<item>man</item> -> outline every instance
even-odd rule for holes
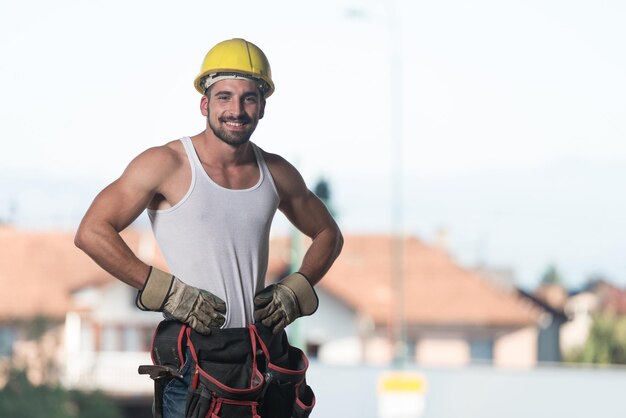
[[[226,337],[226,329],[244,329],[256,321],[275,335],[284,335],[283,329],[297,318],[315,312],[318,302],[313,286],[324,276],[340,252],[343,241],[338,227],[325,206],[306,186],[299,172],[280,156],[263,151],[249,140],[259,121],[264,116],[266,100],[274,91],[269,61],[257,46],[243,39],[232,39],[217,44],[207,54],[194,84],[201,94],[200,111],[206,119],[206,129],[201,133],[146,150],[134,159],[119,178],[100,192],[85,215],[76,234],[75,243],[103,268],[120,280],[138,289],[137,305],[140,309],[163,312],[166,318],[188,326],[209,343]],[[312,239],[298,272],[288,276],[279,283],[265,287],[270,227],[276,209],[280,209],[297,228]],[[141,262],[118,234],[138,217],[146,208],[154,233],[171,273],[162,271]],[[188,357],[180,370],[185,379],[172,379],[163,390],[163,417],[185,417],[185,401],[192,368]]]

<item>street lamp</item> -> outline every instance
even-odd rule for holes
[[[390,72],[389,76],[390,102],[390,117],[391,197],[391,271],[394,291],[393,334],[395,345],[394,360],[397,366],[402,366],[406,363],[407,357],[406,325],[404,313],[404,290],[405,286],[404,255],[404,217],[403,174],[403,107],[402,81],[401,26],[398,17],[396,4],[394,0],[380,0],[385,7],[385,29],[387,33],[388,43]],[[351,19],[365,19],[370,15],[362,9],[351,9],[347,11],[346,16]]]

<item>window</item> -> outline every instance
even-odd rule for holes
[[[16,336],[15,330],[11,328],[5,327],[0,327],[0,357],[8,357],[12,356],[13,352],[13,344],[15,340]]]
[[[142,345],[141,330],[137,328],[133,327],[125,327],[123,330],[123,351],[141,351]]]
[[[493,359],[493,338],[483,337],[485,338],[475,338],[470,341],[470,354],[472,362],[487,363],[491,363]]]
[[[150,351],[152,342],[153,330],[145,326],[128,326],[123,329],[123,351],[141,352],[142,351]]]
[[[145,326],[140,326],[131,325],[110,324],[101,326],[101,332],[98,333],[97,345],[100,351],[124,351],[129,352],[146,351],[150,351],[152,339],[153,330]]]
[[[100,345],[100,351],[118,351],[120,346],[119,336],[119,328],[116,326],[106,325],[102,327],[102,331]]]

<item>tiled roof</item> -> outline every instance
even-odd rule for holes
[[[461,267],[445,252],[437,248],[429,246],[414,238],[406,238],[402,244],[404,261],[403,288],[404,315],[407,323],[415,325],[443,325],[515,326],[536,323],[541,311],[531,303],[518,296],[516,292],[509,292],[495,286],[477,274]],[[378,323],[390,323],[394,317],[397,297],[393,289],[396,282],[392,268],[392,250],[393,240],[387,235],[346,236],[343,253],[319,285],[339,298],[346,301],[358,311],[370,316]]]
[[[592,290],[600,297],[601,310],[607,313],[619,315],[626,315],[626,290],[618,287],[604,280],[600,280],[592,284]]]
[[[40,314],[61,318],[72,307],[71,292],[87,285],[105,284],[115,280],[73,244],[73,232],[35,232],[18,230],[0,225],[0,320],[31,317]],[[425,244],[414,238],[404,240],[404,299],[405,317],[410,324],[457,325],[518,325],[534,323],[540,313],[536,306],[511,292],[503,291],[478,275],[457,265],[445,252]],[[389,236],[377,235],[346,236],[342,255],[319,285],[357,310],[369,316],[379,323],[389,323],[395,314],[392,263],[392,241]],[[160,266],[164,265],[150,233],[129,229],[122,234],[131,249],[147,262]],[[289,252],[287,238],[272,239],[268,277],[276,277],[286,269]]]
[[[62,318],[71,306],[71,291],[86,285],[103,283],[116,280],[103,270],[73,244],[74,233],[62,231],[47,231],[43,232],[18,230],[5,226],[0,226],[0,301],[0,320],[22,319],[42,315],[58,318]],[[137,249],[142,235],[136,231],[130,230],[122,234],[132,249]]]

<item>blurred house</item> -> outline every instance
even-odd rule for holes
[[[403,271],[402,290],[398,291],[394,275],[391,237],[382,235],[346,236],[342,255],[318,287],[321,307],[315,315],[296,321],[288,330],[293,342],[306,347],[311,356],[332,364],[362,363],[387,364],[394,358],[393,336],[398,329],[398,301],[400,297],[410,358],[425,366],[462,366],[474,362],[510,367],[532,367],[540,360],[539,337],[554,312],[513,288],[497,286],[479,274],[460,267],[442,248],[428,245],[412,237],[403,241]],[[134,304],[136,291],[110,276],[73,245],[73,233],[20,231],[4,226],[0,228],[0,299],[0,361],[27,368],[33,381],[60,381],[67,387],[91,389],[97,388],[127,399],[150,396],[153,386],[149,378],[136,374],[137,365],[150,363],[149,349],[153,330],[162,317],[157,313],[139,311]],[[145,262],[166,268],[150,232],[129,229],[122,234],[130,248]],[[268,281],[277,280],[289,271],[294,251],[288,238],[272,239]]]
[[[151,363],[149,352],[154,330],[163,317],[160,313],[139,311],[135,305],[136,290],[112,277],[81,251],[74,246],[72,232],[62,231],[40,232],[17,230],[7,226],[0,226],[0,288],[6,290],[0,293],[0,387],[4,384],[1,372],[11,366],[28,369],[29,378],[35,383],[60,382],[69,388],[100,389],[119,397],[130,398],[152,396],[153,384],[149,377],[137,375],[137,365]],[[150,231],[142,231],[130,228],[122,233],[124,240],[140,259],[163,269],[167,269]],[[270,274],[280,275],[286,267],[282,259],[288,259],[289,254],[282,254],[280,244],[268,266]]]
[[[554,305],[548,302],[540,296],[538,297],[536,292],[531,294],[522,290],[518,290],[519,294],[537,305],[543,312],[540,318],[540,328],[538,336],[538,346],[537,353],[539,362],[557,362],[561,361],[563,352],[561,342],[562,328],[567,323],[568,319],[563,310],[564,304]]]
[[[626,290],[620,288],[612,284],[605,280],[592,280],[580,290],[572,293],[567,299],[564,304],[564,311],[568,318],[568,322],[562,327],[561,332],[562,349],[565,352],[578,349],[584,345],[586,341],[593,323],[594,316],[597,314],[610,314],[620,316],[626,315]]]
[[[69,232],[42,232],[20,231],[2,225],[0,229],[0,286],[4,291],[0,293],[0,388],[3,384],[9,367],[25,368],[32,383],[62,383],[65,387],[88,390],[100,389],[115,397],[128,416],[141,418],[144,411],[150,411],[153,386],[151,380],[136,373],[137,365],[150,363],[149,348],[154,327],[161,319],[159,314],[140,311],[134,307],[134,290],[106,273],[73,244],[73,234]],[[147,261],[159,263],[151,236],[130,229],[123,234],[130,247]]]
[[[404,323],[404,331],[409,357],[424,366],[464,366],[473,362],[505,367],[533,367],[540,361],[556,361],[560,360],[559,341],[559,327],[566,318],[556,310],[516,288],[494,284],[492,280],[460,266],[438,245],[428,245],[412,237],[405,238],[402,247],[402,278],[399,282],[394,272],[393,240],[390,236],[379,235],[347,236],[341,257],[318,286],[321,303],[320,311],[313,316],[299,321],[297,335],[316,347],[320,360],[335,363],[389,363],[394,357],[393,335],[399,325],[400,313]]]

